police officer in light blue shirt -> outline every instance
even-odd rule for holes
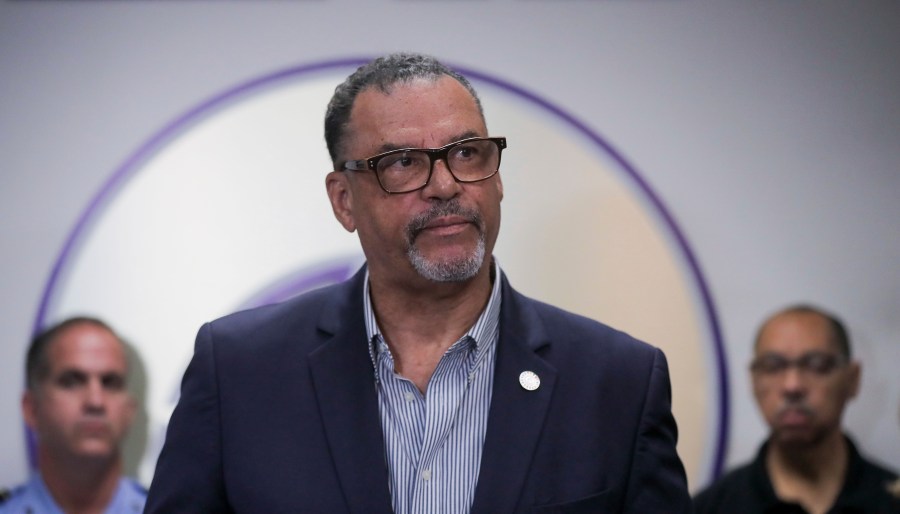
[[[0,514],[63,514],[63,511],[55,502],[39,474],[34,474],[28,482],[7,493],[6,497],[0,500]],[[142,512],[146,498],[146,490],[130,479],[121,478],[111,500],[103,512],[107,514],[138,514]]]
[[[23,417],[37,439],[37,472],[24,484],[12,490],[0,500],[0,514],[53,514],[89,512],[102,512],[108,514],[141,513],[147,492],[136,483],[122,476],[121,443],[132,423],[137,405],[127,388],[128,364],[125,347],[121,340],[107,324],[95,318],[77,317],[60,322],[36,336],[29,347],[26,364],[26,389],[22,399]]]

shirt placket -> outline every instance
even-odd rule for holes
[[[460,341],[442,358],[429,383],[425,398],[425,431],[415,476],[412,497],[413,512],[440,512],[447,485],[447,461],[446,444],[454,428],[467,391],[471,340],[467,337]]]
[[[379,369],[382,380],[382,388],[386,391],[383,400],[388,416],[389,422],[393,430],[386,431],[391,439],[389,450],[399,450],[404,455],[407,467],[415,469],[419,459],[424,433],[425,404],[424,399],[412,382],[395,373],[393,360],[386,346],[382,341],[378,357]]]

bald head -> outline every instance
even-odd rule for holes
[[[795,317],[808,318],[812,320],[819,320],[827,330],[829,340],[843,357],[849,361],[852,356],[851,345],[848,334],[843,323],[838,317],[820,308],[806,304],[796,304],[780,310],[769,316],[759,329],[756,335],[754,348],[758,350],[760,342],[766,331],[774,322],[788,318]]]

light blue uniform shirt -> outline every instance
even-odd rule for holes
[[[378,327],[373,310],[366,277],[364,296],[364,310],[370,352],[373,362],[393,507],[395,514],[465,514],[470,511],[477,482],[492,393],[496,347],[499,335],[499,315],[501,302],[499,265],[494,261],[492,272],[494,282],[488,303],[476,322],[465,335],[451,345],[439,362],[423,395],[411,381],[396,373],[391,352]]]
[[[8,499],[0,504],[0,514],[63,514],[63,512],[55,502],[39,474],[35,473],[28,482],[12,490]],[[110,503],[105,510],[105,514],[137,514],[142,513],[146,499],[146,491],[138,484],[127,478],[122,477]]]

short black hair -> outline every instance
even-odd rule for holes
[[[852,356],[852,351],[850,338],[844,324],[839,317],[828,311],[819,307],[809,304],[794,304],[780,310],[769,316],[766,320],[760,327],[756,334],[755,345],[758,346],[763,331],[773,319],[784,315],[799,314],[809,314],[816,315],[827,321],[830,327],[832,335],[832,340],[836,345],[842,356],[849,360]]]
[[[121,344],[122,340],[108,324],[98,318],[86,316],[74,316],[66,319],[44,329],[34,336],[28,349],[26,360],[26,385],[29,390],[35,390],[39,384],[49,376],[51,367],[48,356],[48,349],[51,343],[57,339],[62,333],[75,326],[84,324],[96,326],[111,333]]]
[[[399,83],[409,83],[416,79],[438,80],[444,76],[448,76],[458,81],[472,96],[483,119],[483,111],[479,97],[471,84],[463,75],[430,56],[417,53],[396,53],[380,57],[360,67],[342,83],[338,85],[327,107],[324,126],[326,143],[332,162],[336,167],[346,127],[355,101],[360,93],[373,87],[386,94],[390,93],[392,86]]]

